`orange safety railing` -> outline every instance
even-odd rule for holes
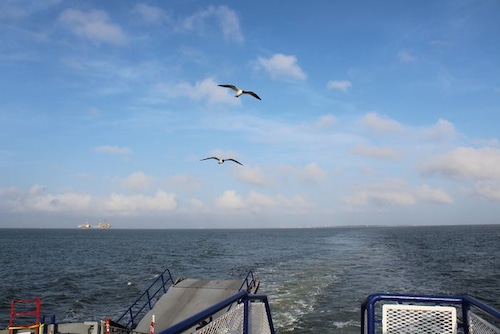
[[[40,298],[35,299],[23,300],[13,300],[11,303],[11,308],[9,326],[9,334],[13,334],[15,330],[24,329],[35,329],[36,334],[43,334],[43,324],[40,323]],[[16,304],[22,304],[17,306],[17,311],[16,308]]]

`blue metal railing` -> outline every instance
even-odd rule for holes
[[[271,334],[275,334],[274,326],[272,320],[271,313],[268,301],[267,296],[263,295],[253,295],[249,294],[245,291],[240,291],[235,294],[212,306],[160,332],[159,334],[178,334],[189,329],[210,318],[219,311],[236,302],[244,303],[243,334],[248,334],[249,330],[248,320],[249,314],[249,302],[252,301],[258,300],[264,303]]]
[[[256,291],[258,290],[258,281],[256,280],[252,271],[249,271],[246,276],[240,287],[238,291],[242,291],[244,287],[246,287],[245,290],[246,291],[249,293],[251,293],[251,289],[255,287]]]
[[[478,309],[483,313],[489,316],[496,321],[500,321],[500,312],[489,306],[469,296],[444,296],[422,295],[388,294],[372,294],[367,297],[361,306],[361,334],[376,334],[376,326],[382,322],[382,319],[376,317],[376,306],[378,302],[384,302],[413,303],[411,304],[422,303],[431,303],[437,305],[456,305],[462,308],[462,321],[459,325],[463,330],[463,334],[469,334],[469,311],[474,308]]]
[[[120,317],[115,323],[121,323],[119,322],[128,316],[129,319],[125,327],[130,329],[134,329],[137,325],[135,321],[142,312],[148,306],[150,311],[154,305],[153,300],[159,298],[161,294],[166,293],[167,290],[166,285],[170,283],[171,286],[174,283],[169,269],[166,269],[132,304]]]

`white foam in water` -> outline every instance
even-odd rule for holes
[[[352,320],[348,320],[350,321],[333,321],[333,327],[338,328],[354,327],[358,327],[359,329],[360,325],[359,322]]]

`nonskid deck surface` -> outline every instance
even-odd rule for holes
[[[242,280],[219,280],[189,279],[182,280],[171,286],[163,296],[158,300],[154,306],[142,319],[137,326],[135,330],[141,333],[149,333],[151,320],[153,315],[155,316],[155,332],[159,332],[197,313],[202,311],[215,304],[235,294],[239,289],[242,283]],[[222,309],[221,313],[225,312]],[[250,291],[254,293],[257,291]]]

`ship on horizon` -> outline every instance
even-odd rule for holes
[[[78,225],[78,228],[81,229],[89,229],[93,228],[102,229],[111,229],[111,224],[110,224],[105,220],[102,222],[98,222],[100,223],[96,226],[92,226],[87,220],[85,223]]]

